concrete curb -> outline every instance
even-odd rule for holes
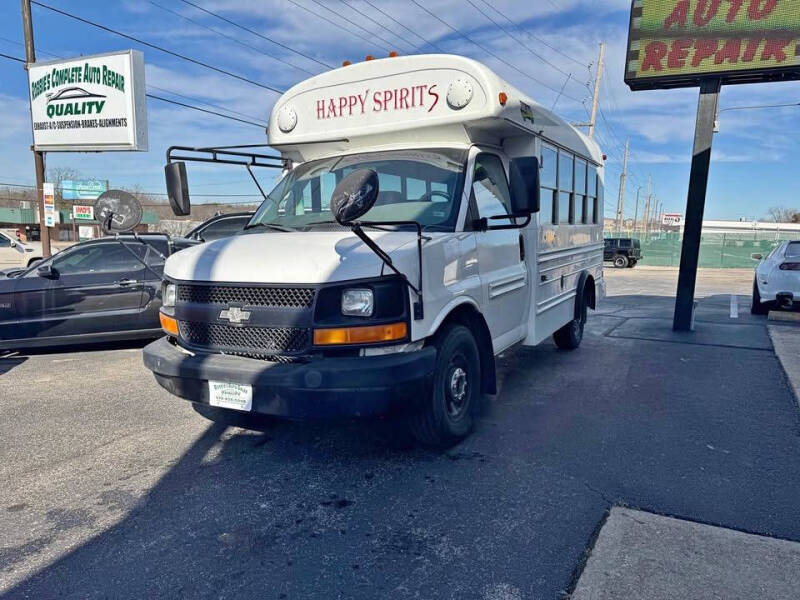
[[[768,324],[768,330],[776,354],[783,368],[799,406],[800,406],[800,328],[789,325],[778,325]]]
[[[700,598],[727,600],[800,598],[800,543],[781,540],[615,506],[601,531],[590,557],[572,595],[571,600],[616,600],[624,598],[639,598],[653,600]]]

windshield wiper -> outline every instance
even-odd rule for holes
[[[243,230],[244,231],[250,230],[258,227],[262,227],[282,232],[293,232],[297,229],[274,223],[270,223],[258,222],[246,226]]]

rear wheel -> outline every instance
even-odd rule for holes
[[[753,287],[752,301],[751,310],[751,314],[758,315],[764,315],[768,314],[769,310],[769,304],[762,303],[760,294],[756,280],[754,280]]]
[[[229,427],[236,427],[256,431],[265,431],[272,424],[274,420],[268,416],[259,414],[242,412],[230,409],[226,409],[199,403],[192,403],[192,408],[199,414],[205,418],[216,423]]]
[[[578,348],[582,341],[584,334],[585,324],[588,318],[588,298],[585,292],[582,299],[576,298],[576,302],[580,300],[582,305],[578,316],[554,333],[553,338],[557,347],[562,350],[573,350]]]
[[[423,444],[444,447],[451,446],[466,437],[472,430],[474,423],[474,416],[479,403],[481,386],[479,353],[474,337],[469,329],[461,325],[452,325],[447,327],[438,334],[435,343],[437,350],[436,365],[432,392],[422,411],[410,417],[409,424],[412,435]]]
[[[615,268],[625,268],[628,266],[629,262],[627,257],[623,255],[615,255],[613,258],[613,263]]]

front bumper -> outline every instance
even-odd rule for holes
[[[185,353],[165,337],[144,348],[144,365],[154,373],[158,383],[173,395],[198,403],[209,404],[209,381],[253,385],[252,412],[291,418],[318,418],[363,417],[415,410],[430,395],[436,358],[436,348],[427,347],[415,352],[370,357],[317,359],[307,363],[281,364],[223,354]]]

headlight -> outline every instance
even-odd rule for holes
[[[166,308],[171,308],[175,306],[176,296],[176,286],[173,284],[166,284],[163,291],[162,300],[162,306]]]
[[[341,313],[346,316],[369,317],[373,315],[374,309],[374,296],[372,290],[368,289],[348,289],[343,291],[341,302]]]

